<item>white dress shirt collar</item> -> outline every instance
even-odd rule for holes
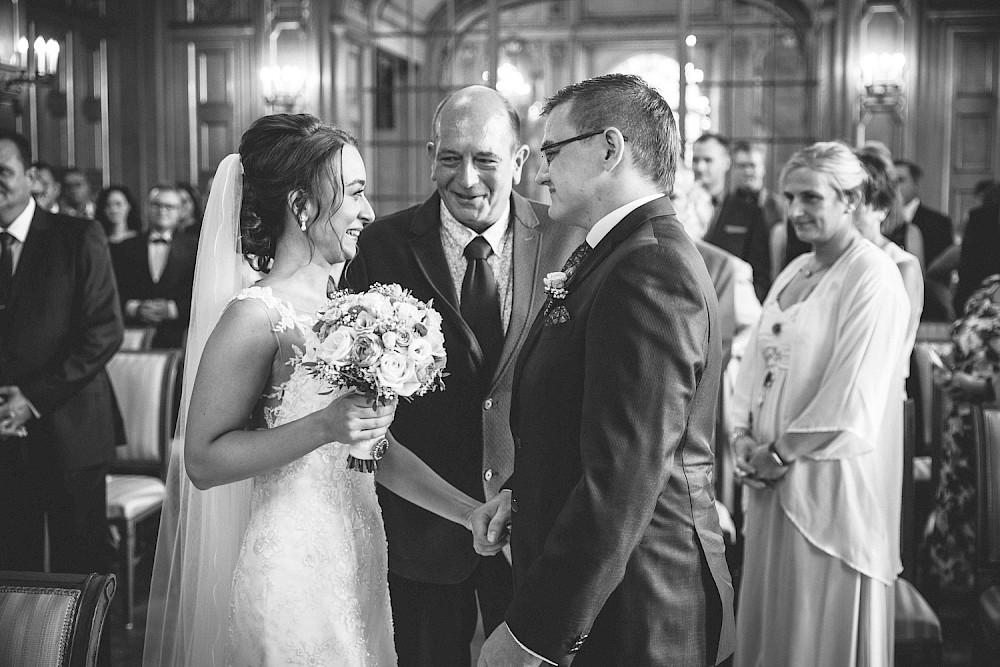
[[[641,206],[649,202],[664,196],[666,196],[662,193],[656,193],[635,200],[614,210],[603,217],[591,228],[586,237],[586,241],[591,248],[596,248],[602,239],[620,222],[629,214]]]
[[[33,198],[29,198],[28,204],[24,209],[5,230],[16,240],[23,244],[29,231],[30,225],[36,209],[36,205]]]

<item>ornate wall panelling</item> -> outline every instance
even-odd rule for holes
[[[258,66],[263,52],[261,40],[264,13],[257,4],[246,0],[188,0],[175,2],[173,16],[167,27],[167,46],[163,55],[165,77],[160,108],[165,110],[167,121],[158,131],[163,133],[161,144],[165,147],[160,162],[161,179],[195,183],[202,191],[207,191],[207,185],[221,159],[237,149],[240,136],[252,120],[264,112]]]

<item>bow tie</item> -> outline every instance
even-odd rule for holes
[[[171,243],[171,236],[164,234],[158,234],[154,233],[150,235],[148,239],[149,243]]]

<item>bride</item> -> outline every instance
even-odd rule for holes
[[[154,566],[144,659],[145,665],[249,665],[314,664],[356,666],[396,665],[387,579],[386,539],[372,475],[347,469],[348,455],[369,460],[388,438],[391,445],[377,466],[377,482],[417,504],[465,526],[479,503],[450,486],[388,434],[395,406],[370,408],[363,396],[350,392],[323,393],[319,381],[290,366],[326,299],[328,280],[355,254],[358,232],[375,217],[365,196],[366,168],[351,136],[307,114],[278,114],[258,119],[243,136],[238,153],[223,160],[213,185],[200,242],[182,400],[181,442],[169,467],[168,492]],[[266,277],[239,291],[249,272],[240,255]]]

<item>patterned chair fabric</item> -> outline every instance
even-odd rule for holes
[[[88,667],[95,664],[105,616],[115,590],[115,575],[80,575],[10,572],[0,572],[0,664],[22,667]]]
[[[107,480],[107,518],[121,533],[120,559],[123,565],[123,577],[126,590],[126,627],[131,629],[133,622],[134,598],[134,569],[137,562],[137,525],[144,520],[159,514],[165,493],[164,480],[176,410],[175,393],[181,360],[181,350],[148,350],[144,351],[120,351],[109,361],[107,368],[124,420],[126,440],[117,450],[117,461]]]

